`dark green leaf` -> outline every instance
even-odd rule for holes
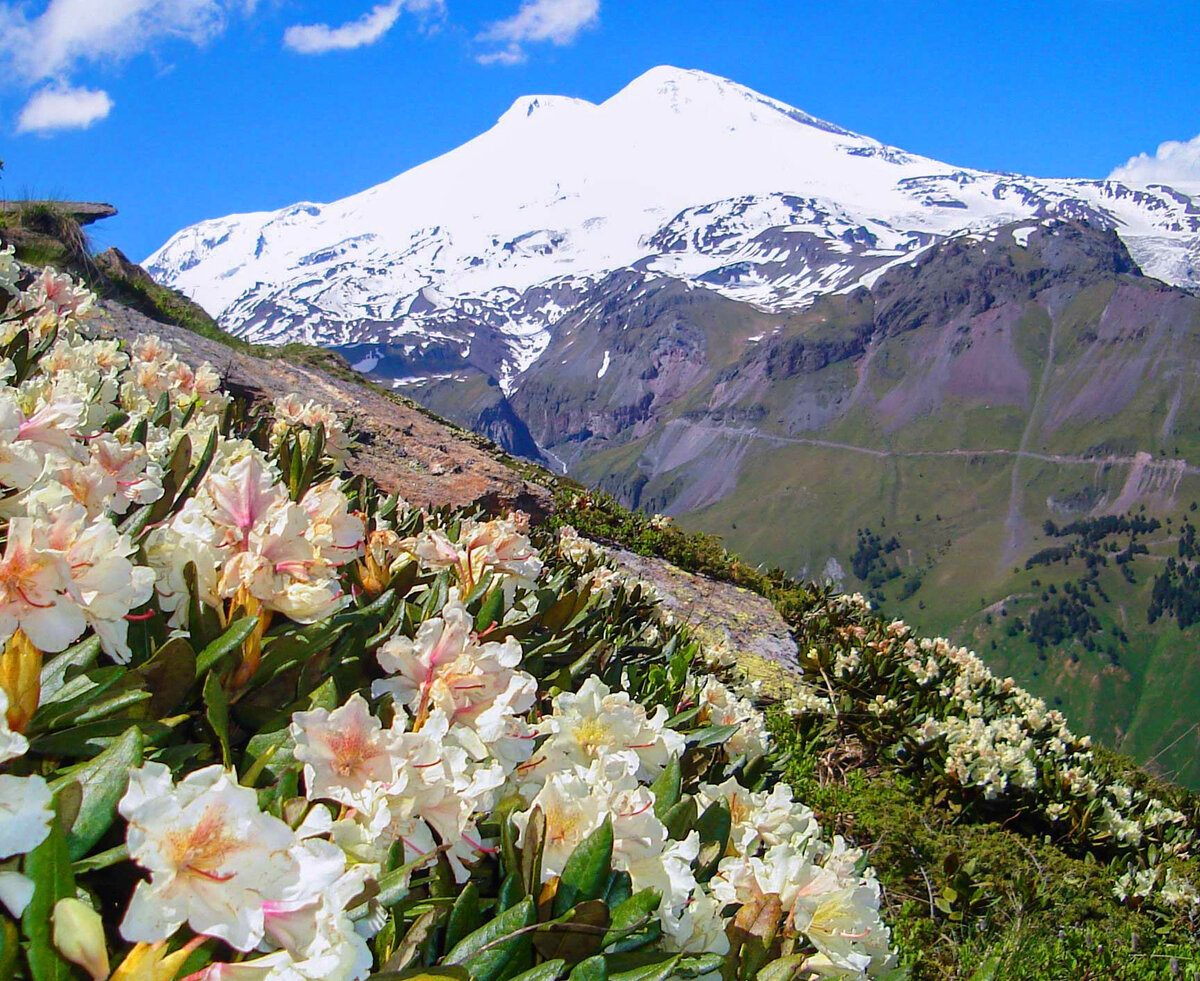
[[[654,813],[661,821],[670,809],[679,802],[682,784],[681,766],[679,757],[673,756],[668,762],[666,767],[649,787],[655,798]]]
[[[685,839],[695,824],[698,814],[698,809],[695,799],[689,796],[682,800],[668,811],[662,820],[672,839],[681,841]]]
[[[444,959],[444,964],[465,966],[474,981],[498,981],[524,937],[522,931],[536,922],[536,911],[532,898],[526,898],[459,942]]]
[[[604,947],[625,939],[630,934],[638,931],[650,924],[661,902],[661,894],[656,890],[648,888],[641,890],[613,909],[609,931],[602,942]]]
[[[224,766],[229,767],[232,761],[229,739],[229,708],[227,696],[217,675],[214,671],[206,676],[203,689],[203,697],[206,708],[206,718],[219,742]]]
[[[58,900],[75,895],[75,884],[65,835],[57,817],[52,820],[47,838],[24,859],[24,872],[34,882],[34,893],[22,916],[22,930],[27,940],[26,954],[31,978],[35,981],[68,981],[72,976],[71,966],[58,955],[52,943],[51,926],[51,914]]]
[[[607,981],[608,977],[607,964],[604,956],[596,955],[579,962],[572,970],[567,981]]]
[[[576,846],[564,865],[552,907],[552,916],[558,917],[581,902],[598,899],[603,896],[611,871],[614,838],[611,815],[600,826]]]
[[[71,669],[84,670],[96,662],[101,650],[101,644],[98,636],[93,635],[71,647],[47,661],[43,666],[40,677],[41,699],[43,703],[51,701],[64,684],[66,673]]]
[[[58,793],[70,784],[79,786],[82,793],[79,809],[66,837],[70,858],[75,861],[85,855],[100,839],[111,825],[115,817],[117,804],[127,788],[129,769],[140,765],[143,757],[144,741],[141,731],[135,727],[129,729],[96,757],[72,769],[51,784],[51,789]]]
[[[247,616],[237,620],[217,638],[203,648],[196,657],[196,677],[200,678],[225,657],[240,648],[242,644],[250,635],[258,624],[258,616]]]
[[[509,981],[555,981],[565,968],[566,962],[560,959],[546,961],[546,962],[512,977]]]
[[[445,949],[452,949],[462,940],[480,926],[481,915],[478,889],[474,882],[469,881],[461,891],[452,908],[447,922],[445,940]]]
[[[158,718],[174,714],[179,710],[196,677],[196,656],[190,645],[185,639],[177,637],[169,640],[159,648],[149,660],[134,670],[143,679],[152,696],[148,708],[151,716]]]

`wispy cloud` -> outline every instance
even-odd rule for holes
[[[1170,141],[1161,143],[1154,154],[1142,153],[1129,159],[1125,164],[1116,168],[1110,175],[1110,179],[1133,183],[1151,183],[1200,182],[1200,135],[1189,141]]]
[[[284,45],[294,51],[304,54],[322,54],[332,51],[349,50],[377,43],[394,25],[404,9],[428,18],[444,14],[443,0],[392,0],[390,2],[379,4],[356,19],[336,27],[323,23],[290,26],[284,33]]]
[[[24,4],[0,3],[0,51],[20,76],[30,82],[66,75],[83,64],[126,59],[168,39],[183,40],[196,44],[204,44],[225,30],[228,12],[247,7],[243,0],[59,0],[51,0],[41,14],[33,18],[26,17]]]
[[[253,11],[256,0],[50,0],[39,14],[30,17],[26,3],[0,2],[0,67],[10,84],[27,88],[50,82],[34,92],[18,119],[19,132],[87,126],[107,116],[113,104],[106,92],[75,87],[69,80],[82,66],[123,61],[167,41],[183,41],[202,46],[223,32],[231,14]]]
[[[582,31],[598,23],[601,0],[523,0],[517,12],[509,18],[489,25],[479,36],[478,40],[503,44],[502,48],[477,55],[477,61],[482,64],[513,65],[526,61],[525,44],[548,42],[561,47],[573,43]]]
[[[68,129],[85,129],[108,116],[114,103],[105,91],[82,88],[59,87],[52,85],[37,91],[23,108],[18,119],[17,130],[22,133],[33,132],[45,134]]]

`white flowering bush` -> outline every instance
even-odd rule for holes
[[[261,414],[224,395],[212,366],[186,366],[155,336],[127,345],[106,338],[91,295],[50,270],[31,277],[0,252],[0,978],[144,981],[334,981],[428,975],[484,981],[727,979],[881,976],[895,964],[875,876],[858,850],[823,836],[813,815],[777,777],[775,756],[760,712],[704,670],[699,646],[661,614],[650,590],[617,574],[588,543],[530,529],[524,516],[415,511],[365,480],[340,475],[351,444],[340,422],[323,407],[290,398]]]

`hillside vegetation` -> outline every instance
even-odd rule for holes
[[[3,565],[6,589],[0,820],[10,821],[0,924],[0,977],[142,979],[440,977],[493,981],[803,978],[1169,978],[1198,976],[1200,800],[1092,746],[1056,712],[952,645],[877,618],[862,601],[741,562],[711,538],[691,534],[529,465],[522,471],[556,490],[556,509],[541,525],[469,509],[415,509],[342,468],[370,460],[373,441],[318,405],[293,399],[255,406],[224,392],[212,366],[186,364],[150,336],[123,346],[98,338],[88,294],[48,271],[35,278],[10,266],[4,321],[11,451],[3,475],[9,501]],[[768,597],[793,630],[805,671],[787,675],[736,650],[714,649],[606,552],[619,545]],[[62,561],[33,571],[21,563],[29,543]],[[1180,583],[1159,593],[1163,610],[1187,610]]]

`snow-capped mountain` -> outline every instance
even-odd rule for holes
[[[390,356],[393,380],[423,379],[445,358],[469,359],[509,390],[545,350],[561,317],[604,300],[594,290],[616,270],[631,270],[646,279],[672,278],[772,312],[803,307],[819,295],[870,284],[890,266],[911,261],[931,244],[954,235],[979,234],[1015,221],[1063,217],[1115,229],[1145,273],[1177,285],[1200,285],[1200,198],[1162,185],[1136,187],[1108,180],[1041,179],[961,168],[906,152],[825,122],[724,78],[662,66],[648,71],[601,105],[559,96],[523,96],[479,138],[373,188],[330,204],[299,203],[281,210],[207,220],[178,232],[144,263],[157,279],[190,295],[237,335],[259,342],[301,341],[359,351],[365,371]]]

